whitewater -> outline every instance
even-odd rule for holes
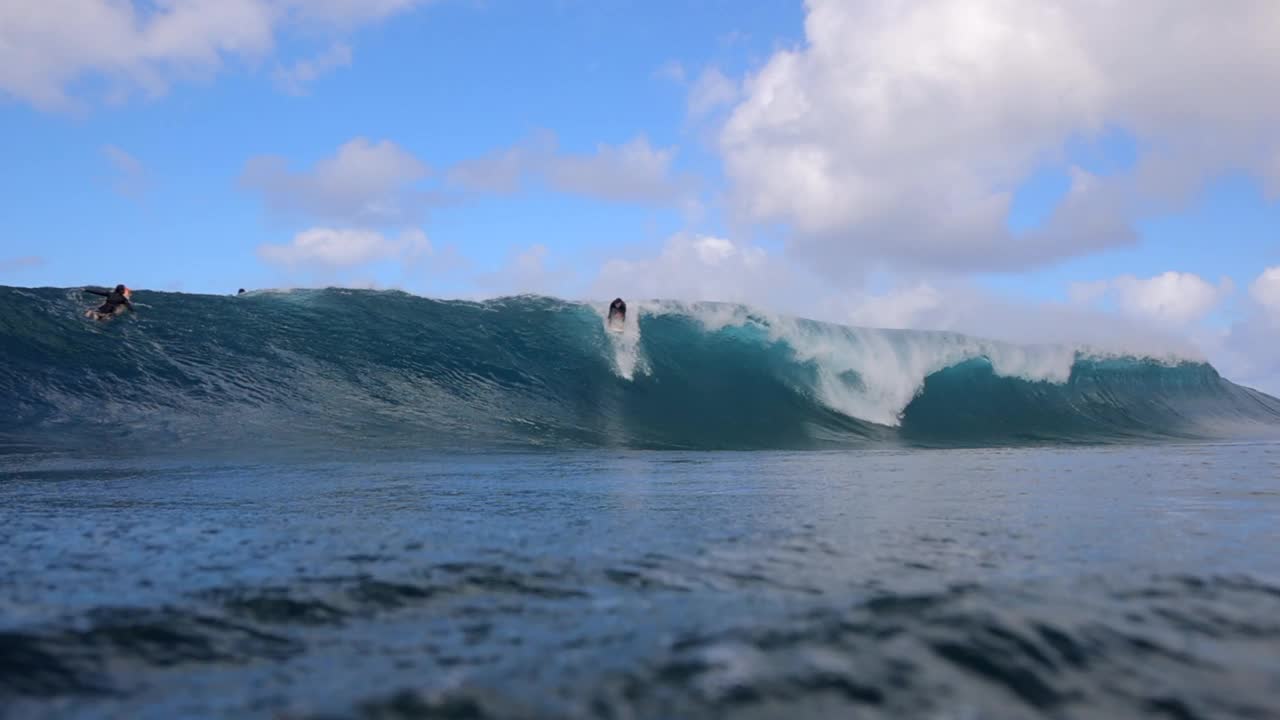
[[[508,297],[479,302],[435,300],[393,291],[327,290],[262,291],[235,297],[148,292],[140,312],[103,324],[79,317],[85,301],[76,289],[0,289],[7,312],[0,316],[0,395],[10,420],[0,432],[9,442],[144,443],[166,447],[347,444],[410,447],[613,447],[685,449],[818,448],[887,443],[976,446],[1028,442],[1111,442],[1129,439],[1257,437],[1280,427],[1280,401],[1224,379],[1204,361],[1170,355],[1142,356],[1071,345],[1015,345],[951,333],[856,328],[767,313],[735,304],[634,301],[622,334],[604,329],[604,305],[533,296]]]

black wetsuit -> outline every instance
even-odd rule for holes
[[[626,304],[622,299],[618,298],[611,303],[609,310],[609,319],[612,320],[616,315],[624,319],[625,319],[626,311]]]
[[[122,292],[115,290],[108,290],[104,288],[85,288],[84,292],[105,297],[105,302],[95,312],[106,315],[110,315],[115,314],[122,305],[131,311],[136,310],[131,302]]]

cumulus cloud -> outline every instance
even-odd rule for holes
[[[1266,268],[1253,282],[1250,286],[1250,294],[1254,301],[1280,319],[1280,266]]]
[[[506,295],[529,293],[551,295],[564,295],[566,287],[574,283],[574,273],[568,268],[552,262],[550,250],[545,244],[537,243],[512,253],[502,267],[496,271],[483,273],[476,277],[475,283],[478,287]]]
[[[1114,301],[1119,310],[1129,315],[1168,325],[1187,325],[1201,319],[1234,290],[1231,279],[1225,278],[1216,286],[1193,273],[1170,271],[1148,278],[1140,278],[1130,275],[1124,275],[1113,279],[1072,284],[1068,294],[1077,303],[1086,305]]]
[[[276,212],[301,214],[309,218],[319,218],[342,224],[361,225],[409,224],[418,221],[432,198],[430,194],[413,188],[414,184],[428,175],[428,168],[411,154],[391,141],[371,142],[361,136],[341,145],[334,155],[321,160],[307,171],[292,171],[284,158],[277,156],[260,156],[248,160],[240,179],[241,186],[260,192],[268,208]]]
[[[621,145],[598,144],[594,153],[580,154],[560,152],[556,137],[548,132],[540,132],[528,140],[475,159],[460,162],[448,170],[450,181],[472,191],[513,193],[531,182],[541,181],[554,190],[613,202],[663,206],[688,203],[694,190],[694,178],[676,172],[673,168],[675,148],[654,148],[643,134]]]
[[[275,82],[282,91],[292,95],[303,95],[307,93],[311,83],[326,73],[339,68],[350,66],[352,59],[352,52],[349,46],[344,43],[338,42],[316,56],[298,61],[290,66],[278,66],[274,73]]]
[[[104,80],[118,93],[162,94],[175,79],[217,73],[228,60],[256,61],[272,51],[278,34],[286,27],[342,32],[422,3],[424,0],[195,0],[152,2],[137,0],[8,0],[0,4],[0,91],[45,110],[64,110],[77,104],[67,88],[87,76]]]
[[[384,260],[409,260],[433,253],[431,243],[421,230],[414,229],[403,232],[393,240],[380,233],[368,230],[317,227],[299,233],[288,244],[266,244],[258,247],[258,255],[264,262],[286,268],[335,269],[350,268]]]
[[[1213,352],[1220,359],[1219,369],[1230,378],[1280,397],[1280,336],[1280,266],[1265,268],[1249,286],[1248,298],[1251,302],[1237,320],[1219,337],[1214,339]]]
[[[759,247],[738,244],[721,237],[681,233],[668,239],[656,257],[608,260],[602,267],[592,286],[593,293],[601,297],[619,295],[650,298],[717,301],[764,304],[780,299],[794,289],[790,270]]]
[[[683,181],[672,177],[671,167],[675,152],[673,148],[661,149],[652,147],[644,136],[640,136],[622,145],[616,146],[600,143],[593,154],[580,155],[566,154],[553,159],[546,169],[548,185],[558,190],[611,201],[661,205],[677,203],[684,191]]]
[[[102,153],[112,167],[114,174],[111,183],[114,190],[119,194],[126,197],[137,198],[144,194],[148,184],[146,170],[140,161],[119,147],[112,145],[107,145],[102,148]]]
[[[450,182],[472,191],[499,193],[514,193],[554,161],[558,142],[554,134],[546,131],[540,131],[529,138],[510,147],[500,149],[483,156],[463,161],[449,168],[447,175]]]
[[[1280,54],[1275,51],[1280,5],[1270,0],[1246,0],[1225,4],[1141,1],[892,0],[808,0],[805,46],[778,52],[745,82],[744,95],[720,131],[719,142],[736,212],[749,221],[787,224],[794,232],[793,249],[833,273],[874,256],[897,264],[974,269],[1012,269],[1134,241],[1131,220],[1136,213],[1184,201],[1210,174],[1237,167],[1265,176],[1280,151],[1280,95],[1258,90],[1280,85]],[[1136,169],[1118,176],[1099,179],[1077,169],[1070,195],[1042,228],[1015,234],[1005,227],[1013,188],[1046,161],[1062,162],[1065,143],[1115,126],[1135,136],[1145,149]]]
[[[1179,324],[1185,324],[1199,320],[1217,305],[1233,289],[1230,280],[1224,280],[1219,286],[1214,286],[1196,274],[1169,271],[1145,280],[1126,275],[1114,281],[1121,309],[1132,314],[1147,317],[1158,321]]]
[[[887,328],[919,328],[925,322],[935,322],[938,329],[952,326],[954,321],[937,317],[938,311],[954,306],[948,302],[945,294],[928,282],[919,281],[880,292],[858,292],[841,294],[828,299],[826,303],[828,308],[838,308],[836,316],[852,325]]]

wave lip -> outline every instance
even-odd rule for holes
[[[324,446],[449,448],[608,447],[713,449],[826,448],[881,444],[948,445],[1274,437],[1280,429],[1280,400],[1230,382],[1201,360],[1172,357],[1117,356],[1073,346],[1020,346],[951,333],[855,328],[763,313],[741,305],[634,300],[624,333],[605,329],[605,306],[528,295],[478,302],[433,300],[396,292],[327,289],[253,293],[239,298],[149,292],[139,313],[102,325],[80,317],[84,300],[75,289],[0,289],[9,312],[0,317],[0,398],[14,420],[0,431],[0,445],[125,445],[157,451],[168,448],[286,446],[315,449]]]

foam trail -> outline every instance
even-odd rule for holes
[[[594,306],[601,319],[601,325],[612,349],[612,357],[615,369],[619,377],[628,380],[633,380],[637,372],[643,374],[647,373],[647,367],[640,347],[641,337],[639,316],[641,308],[633,307],[624,317],[622,332],[612,331],[609,327],[607,304],[599,304]]]

